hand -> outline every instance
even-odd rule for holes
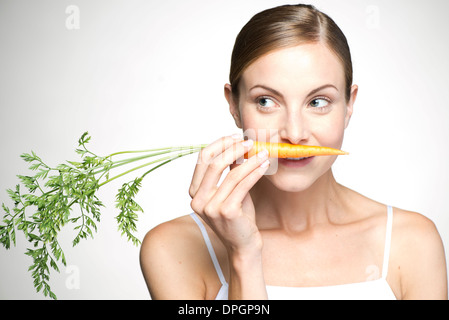
[[[205,148],[200,152],[199,160],[196,166],[189,191],[192,198],[191,205],[192,209],[212,228],[228,250],[239,254],[253,250],[262,250],[262,238],[256,225],[255,216],[255,209],[249,191],[266,171],[269,165],[268,154],[265,150],[252,157],[245,162],[240,164],[235,163],[252,148],[253,140],[242,141],[241,137],[232,136],[221,138]],[[218,185],[224,171],[229,165],[231,169],[220,185]]]

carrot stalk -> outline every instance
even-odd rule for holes
[[[276,158],[296,158],[316,156],[333,155],[347,155],[348,153],[340,150],[328,147],[316,146],[300,145],[296,145],[285,143],[277,143],[261,142],[255,141],[252,148],[245,156],[246,159],[252,156],[265,149],[269,152],[269,157]]]

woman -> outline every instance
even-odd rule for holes
[[[387,206],[369,199],[337,183],[333,176],[331,167],[337,156],[326,156],[295,159],[268,159],[267,153],[263,151],[244,162],[238,160],[253,147],[253,140],[260,140],[341,148],[345,129],[351,117],[358,87],[352,84],[352,68],[350,52],[345,36],[331,18],[309,5],[289,5],[266,10],[256,15],[246,24],[237,37],[231,61],[230,84],[225,84],[225,95],[236,125],[245,131],[246,141],[239,134],[222,138],[202,150],[193,175],[190,191],[194,213],[159,225],[148,233],[143,242],[141,252],[142,270],[153,299],[346,299],[447,299],[446,267],[443,246],[434,224],[422,215]]]

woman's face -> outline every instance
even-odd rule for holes
[[[321,43],[313,43],[277,50],[259,58],[244,71],[239,86],[239,100],[237,106],[231,95],[231,88],[228,84],[225,89],[231,112],[238,126],[244,130],[248,137],[256,140],[296,144],[324,146],[341,149],[344,133],[352,113],[352,108],[357,92],[357,86],[352,86],[350,102],[345,100],[345,82],[343,66],[334,53]],[[306,189],[331,168],[337,156],[321,156],[300,160],[270,159],[278,167],[274,174],[265,176],[280,189],[293,192]]]

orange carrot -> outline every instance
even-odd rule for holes
[[[269,152],[269,157],[276,158],[296,158],[316,156],[329,155],[345,155],[349,153],[340,150],[328,147],[314,146],[300,145],[296,145],[285,143],[276,143],[262,142],[254,141],[254,144],[252,148],[245,156],[246,159],[256,154],[264,149]]]

